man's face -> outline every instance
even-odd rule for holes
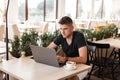
[[[60,23],[60,31],[63,37],[65,38],[69,38],[72,34],[73,30],[73,26],[71,25],[67,25],[65,24],[61,25]]]

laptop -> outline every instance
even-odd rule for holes
[[[32,52],[33,58],[35,61],[41,63],[53,66],[58,67],[60,67],[64,65],[66,63],[59,63],[57,59],[56,52],[54,49],[50,49],[45,47],[36,46],[32,45],[30,47]]]

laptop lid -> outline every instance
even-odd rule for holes
[[[58,64],[56,53],[54,49],[50,49],[45,47],[36,46],[32,45],[30,46],[31,48],[32,54],[35,61],[41,63],[53,66],[58,67],[59,67],[59,62]]]

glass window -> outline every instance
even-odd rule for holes
[[[92,3],[92,0],[78,0],[78,18],[86,19],[91,17],[92,5],[91,7]]]
[[[36,1],[32,0],[28,0],[28,20],[35,20],[36,19],[43,20],[44,16],[44,0],[34,0]]]
[[[55,21],[56,17],[56,0],[46,0],[46,13],[45,20],[48,21]]]
[[[92,19],[90,18],[95,19],[104,19],[102,18],[107,19],[119,19],[120,17],[120,10],[119,3],[120,5],[120,0],[78,0],[78,17],[76,18],[88,19],[88,18]]]
[[[32,0],[27,0],[28,2],[28,14],[27,14],[24,13],[26,12],[25,9],[26,8],[25,5],[26,7],[25,3],[26,5],[25,0],[20,0],[18,1],[19,5],[18,3],[19,7],[19,18],[22,22],[24,20],[25,21],[26,14],[27,15],[28,15],[28,20],[30,21],[34,21],[38,20],[42,21],[46,20],[44,21],[55,21],[56,17],[56,0],[34,0],[36,1]]]
[[[18,0],[18,10],[19,8],[18,13],[18,17],[20,21],[20,22],[25,21],[25,0]]]
[[[119,4],[120,6],[120,0],[106,0],[104,1],[105,9],[105,15],[108,19],[108,17],[111,19],[120,19],[120,9]]]
[[[103,12],[104,8],[103,10],[103,4],[102,0],[94,0],[93,4],[94,6],[93,7],[93,11],[92,18],[99,18],[97,19],[103,18],[104,14],[104,10]]]
[[[83,13],[82,5],[81,0],[78,0],[78,18],[81,18]]]
[[[65,15],[69,16],[73,18],[76,18],[76,4],[77,0],[65,0]]]

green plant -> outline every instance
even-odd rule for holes
[[[61,31],[57,30],[53,33],[49,33],[51,32],[45,33],[44,32],[41,36],[40,34],[41,44],[43,47],[47,47],[57,36],[61,33],[59,32]]]
[[[83,33],[86,40],[89,39],[91,39],[92,41],[93,35],[93,29],[87,30],[89,29],[81,29],[80,32]]]
[[[112,34],[117,34],[117,31],[118,29],[115,24],[110,24],[103,27],[103,28],[97,31],[92,29],[86,29],[76,30],[79,31],[84,34],[84,35],[86,39],[87,41],[87,39],[91,39],[92,40],[94,38],[96,38],[96,40],[100,40],[104,38],[108,38],[111,37]]]
[[[15,41],[11,42],[12,47],[12,51],[9,52],[15,57],[18,58],[20,57],[20,40],[18,36],[16,35],[14,36],[14,40]]]
[[[25,56],[29,56],[32,55],[31,48],[30,50],[30,45],[38,45],[37,42],[39,39],[38,33],[32,29],[29,31],[31,32],[27,32],[27,31],[23,33],[23,35],[21,37],[21,50],[24,51],[25,51]]]
[[[106,27],[102,28],[100,31],[102,32],[103,38],[108,38],[112,36],[112,34],[116,34],[117,33],[117,29],[118,29],[115,24],[108,24],[110,25],[106,25]]]
[[[30,45],[38,45],[37,41],[39,40],[39,37],[37,32],[32,29],[28,32],[28,31],[23,32],[23,36],[22,34],[21,38],[17,38],[19,37],[17,36],[14,37],[14,41],[12,43],[11,41],[12,47],[12,49],[11,54],[15,57],[19,58],[21,56],[20,52],[21,54],[21,51],[24,51],[25,52],[25,56],[29,56],[32,55],[31,48],[30,50]]]

